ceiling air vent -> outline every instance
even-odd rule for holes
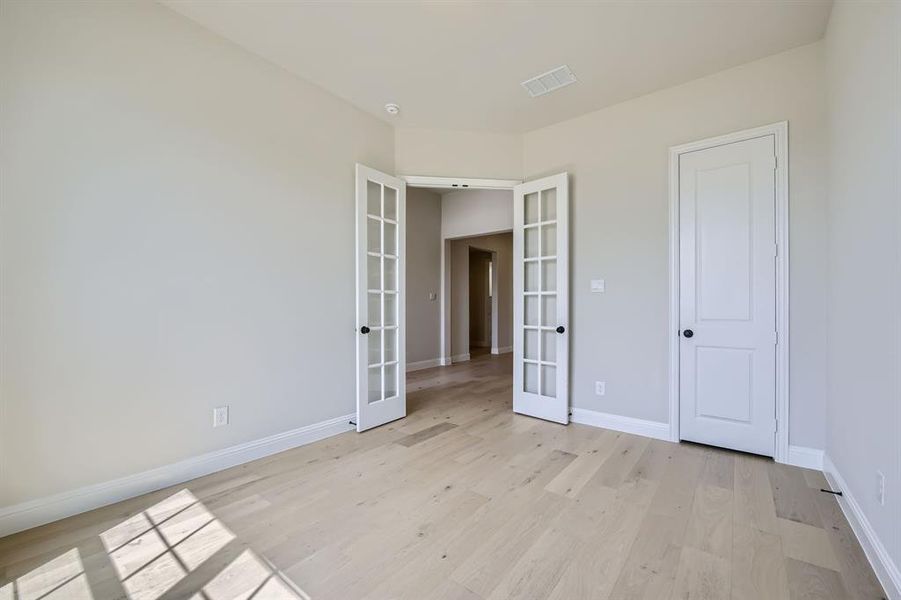
[[[525,81],[521,85],[527,90],[531,97],[538,97],[576,82],[576,78],[568,66],[564,65]]]

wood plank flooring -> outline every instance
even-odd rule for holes
[[[780,465],[758,457],[690,444],[675,444],[579,425],[565,427],[511,413],[511,360],[509,356],[482,356],[461,365],[420,371],[409,375],[409,417],[363,434],[349,433],[0,540],[0,600],[52,598],[220,599],[250,598],[498,600],[523,598],[561,600],[647,598],[768,599],[883,598],[883,592],[833,497],[817,491],[826,485],[821,473]]]

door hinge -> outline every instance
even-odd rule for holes
[[[776,170],[778,166],[777,158],[776,156],[772,156],[772,163],[771,161],[772,169],[775,170]]]
[[[774,243],[774,257],[778,257],[779,255],[779,246],[777,242],[775,245]]]
[[[778,432],[779,428],[779,423],[778,419],[776,420],[774,420],[773,430],[774,432]]]
[[[773,341],[774,345],[778,345],[779,341],[779,338],[778,331],[774,331],[776,332],[773,332]]]

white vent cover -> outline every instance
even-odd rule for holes
[[[527,90],[531,97],[537,97],[548,93],[576,82],[576,78],[568,66],[564,65],[525,81],[521,85]]]

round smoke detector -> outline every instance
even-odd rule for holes
[[[386,112],[391,115],[395,115],[399,114],[400,108],[398,104],[394,103],[386,103],[385,108]]]

